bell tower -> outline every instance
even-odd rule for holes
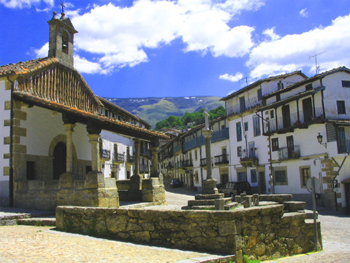
[[[74,27],[69,18],[65,16],[64,9],[64,5],[62,4],[62,11],[60,19],[56,18],[56,12],[53,13],[53,17],[48,23],[50,27],[49,34],[49,48],[48,57],[57,57],[61,63],[68,67],[73,68],[74,66],[73,52],[74,34],[77,32]]]

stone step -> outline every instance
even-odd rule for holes
[[[41,226],[56,226],[56,218],[54,217],[48,217],[44,218],[27,218],[17,219],[17,224],[20,225],[24,225]]]
[[[215,199],[224,198],[224,194],[220,193],[218,194],[199,194],[195,196],[196,201],[197,200],[210,199]]]
[[[303,210],[305,208],[306,204],[306,202],[302,201],[287,201],[283,203],[284,205],[284,209],[289,211],[290,212],[295,212],[299,210]]]
[[[215,200],[218,200],[216,199],[202,199],[198,200],[189,200],[188,203],[189,206],[193,206],[206,205],[215,205]],[[222,198],[224,202],[224,206],[225,205],[232,203],[232,199],[230,198]],[[220,197],[219,199],[221,199]]]
[[[312,219],[314,218],[313,211],[311,210],[305,210],[307,209],[303,210],[303,211],[306,215],[306,219]],[[316,211],[316,219],[318,219],[318,211]],[[298,212],[303,212],[301,211],[300,211]]]

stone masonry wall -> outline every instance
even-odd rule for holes
[[[308,252],[314,248],[312,226],[305,222],[306,215],[299,213],[283,214],[283,204],[225,211],[159,210],[126,209],[75,207],[56,207],[56,225],[58,230],[100,236],[115,239],[167,247],[219,253],[240,255],[245,254],[252,258],[265,259]]]

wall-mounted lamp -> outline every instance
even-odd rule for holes
[[[326,149],[327,147],[327,143],[322,143],[323,141],[323,137],[319,132],[317,138],[317,139],[319,143],[320,144],[324,146]]]

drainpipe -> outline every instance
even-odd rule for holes
[[[11,87],[10,106],[10,151],[9,168],[10,166],[9,173],[9,206],[12,207],[14,206],[14,195],[13,190],[14,192],[13,185],[13,139],[13,110],[14,106],[13,97],[14,86],[14,82],[10,80],[9,76],[7,76],[8,81],[11,83]]]

